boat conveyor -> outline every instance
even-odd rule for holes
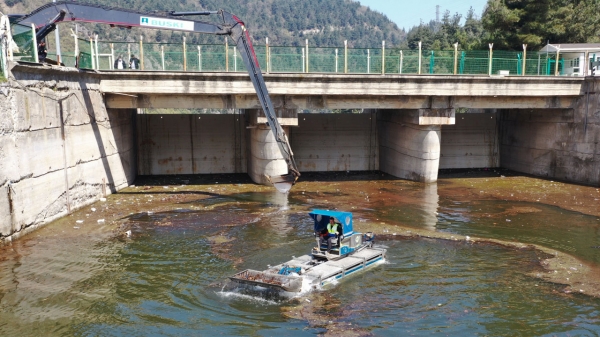
[[[267,288],[292,293],[298,293],[306,290],[319,288],[359,271],[364,270],[378,262],[384,261],[386,250],[382,248],[373,247],[374,237],[373,233],[354,233],[352,226],[352,213],[323,210],[314,210],[309,214],[314,220],[315,224],[314,228],[317,239],[317,244],[310,255],[304,255],[262,271],[248,269],[229,277],[232,281],[247,285]],[[332,230],[327,225],[332,217],[338,225],[335,235],[331,234]],[[330,239],[331,245],[327,245]]]

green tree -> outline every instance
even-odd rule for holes
[[[522,50],[522,44],[527,44],[529,49],[539,49],[548,42],[553,43],[580,43],[597,41],[600,30],[598,11],[600,1],[596,0],[489,0],[482,17],[482,24],[487,33],[486,39],[494,43],[494,48],[505,49]]]

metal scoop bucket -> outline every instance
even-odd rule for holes
[[[290,174],[285,174],[287,175],[275,176],[269,176],[265,175],[265,176],[269,182],[273,184],[273,185],[279,192],[283,193],[287,193],[295,183],[298,178],[296,175]]]

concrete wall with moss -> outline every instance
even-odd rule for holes
[[[537,176],[570,182],[596,186],[600,186],[600,80],[594,77],[587,77],[583,92],[573,109],[532,109],[504,110],[500,112],[500,163],[501,167]]]
[[[0,244],[5,243],[55,219],[129,185],[135,177],[135,155],[134,136],[135,110],[106,110],[99,86],[99,80],[95,74],[81,72],[76,69],[58,68],[52,69],[48,66],[26,67],[12,65],[8,81],[0,84]]]

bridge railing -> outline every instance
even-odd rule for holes
[[[310,73],[387,74],[477,75],[492,75],[496,74],[545,76],[566,75],[574,75],[565,71],[565,59],[557,53],[517,51],[485,50],[461,50],[457,47],[453,50],[417,50],[393,48],[386,48],[383,41],[381,48],[348,48],[347,45],[337,48],[309,46],[308,42],[303,46],[283,46],[257,45],[255,49],[262,70],[266,73]],[[65,65],[89,69],[109,70],[115,68],[115,61],[120,55],[127,65],[134,54],[140,61],[141,70],[204,72],[246,72],[237,48],[226,43],[207,45],[187,44],[184,38],[182,43],[149,43],[142,40],[131,42],[97,41],[97,37],[93,39],[77,39],[76,46],[77,53],[63,53],[62,60]],[[18,44],[25,46],[34,46],[36,42],[30,27],[13,25],[13,34]],[[36,48],[29,47],[24,49],[19,59],[33,62],[37,61]],[[54,53],[47,56],[52,58]]]

